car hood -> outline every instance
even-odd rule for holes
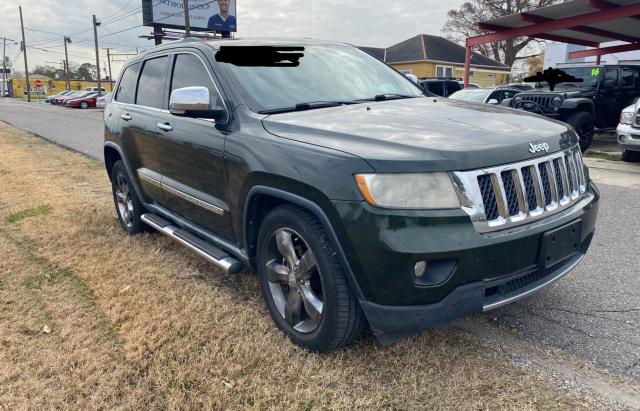
[[[548,143],[549,153],[574,146],[577,142],[575,134],[567,125],[522,111],[482,104],[436,98],[413,98],[280,114],[267,116],[262,120],[266,131],[281,137],[337,150],[364,158],[377,172],[395,172],[468,170],[520,161],[544,155],[546,151],[532,153],[530,144]]]

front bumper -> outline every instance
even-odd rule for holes
[[[619,145],[625,150],[636,151],[640,151],[640,128],[636,128],[630,125],[619,124],[617,128],[617,137]]]
[[[460,210],[422,212],[408,211],[402,214],[373,208],[364,203],[334,202],[347,232],[348,242],[342,241],[355,278],[361,291],[361,305],[374,333],[381,342],[392,342],[459,317],[495,308],[526,296],[560,278],[575,266],[587,252],[594,234],[600,194],[591,182],[583,199],[574,206],[555,215],[515,229],[485,234],[478,233],[467,215]],[[546,268],[539,265],[544,234],[579,220],[581,224],[578,252],[554,266]],[[435,268],[436,275],[420,279],[413,274],[416,261],[427,261],[427,267]]]

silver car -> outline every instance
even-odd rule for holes
[[[96,107],[99,108],[104,109],[111,99],[112,95],[112,93],[107,93],[97,98],[96,103]]]

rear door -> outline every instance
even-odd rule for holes
[[[165,190],[165,206],[207,230],[228,240],[233,241],[226,188],[227,177],[224,156],[226,133],[214,120],[182,117],[170,115],[162,122],[158,124],[160,135],[158,142],[159,155]],[[210,67],[196,50],[176,53],[172,63],[171,78],[169,85],[170,92],[180,88],[197,86],[209,88],[212,106],[225,106],[224,102],[218,90]]]
[[[611,67],[605,69],[603,80],[600,86],[599,99],[598,105],[600,110],[600,115],[598,119],[596,119],[596,126],[600,128],[606,128],[615,127],[618,123],[621,110],[622,110],[621,105],[622,94],[619,82],[619,73],[618,68]]]

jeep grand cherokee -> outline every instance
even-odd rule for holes
[[[584,167],[575,131],[566,125],[521,111],[432,97],[392,68],[352,46],[330,42],[253,39],[204,42],[188,40],[152,49],[128,62],[119,79],[114,97],[105,110],[105,161],[121,226],[131,235],[153,227],[231,274],[248,267],[258,274],[264,300],[276,325],[296,343],[312,351],[328,351],[350,343],[368,326],[379,340],[386,344],[460,316],[489,310],[524,297],[563,276],[583,258],[593,238],[599,195]]]

